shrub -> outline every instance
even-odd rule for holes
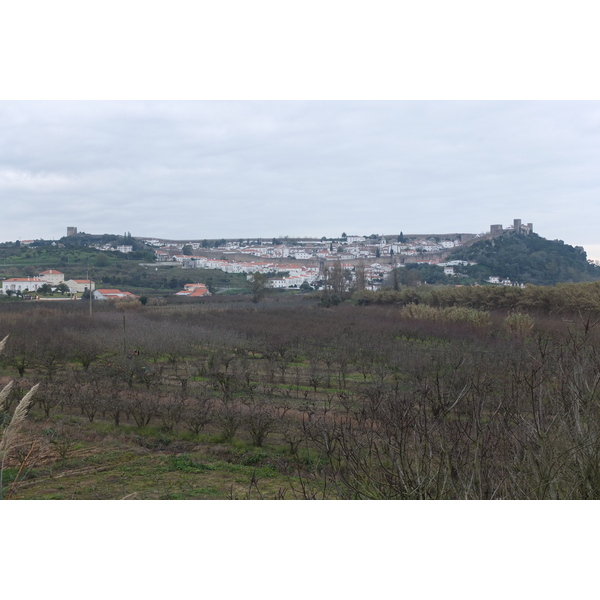
[[[189,473],[202,473],[209,470],[215,470],[212,466],[200,463],[198,463],[189,456],[184,454],[185,455],[170,456],[167,462],[167,469],[170,471],[179,471]]]
[[[466,307],[452,306],[444,308],[438,308],[422,304],[410,304],[401,309],[401,316],[406,318],[455,323],[460,322],[468,323],[480,327],[488,325],[490,321],[488,312]]]
[[[520,337],[525,337],[532,329],[534,325],[534,321],[532,317],[526,313],[517,312],[513,312],[504,319],[503,324],[504,328],[509,332]]]

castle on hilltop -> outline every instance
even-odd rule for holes
[[[493,236],[501,235],[503,232],[513,231],[518,234],[529,235],[533,233],[533,224],[529,223],[525,225],[522,223],[521,219],[514,219],[513,225],[505,229],[503,227],[501,224],[492,224],[490,227],[490,234]]]

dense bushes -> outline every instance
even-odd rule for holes
[[[453,306],[459,306],[483,310],[505,309],[514,310],[528,310],[539,311],[551,314],[576,314],[580,312],[589,312],[600,313],[600,281],[572,284],[560,284],[556,286],[528,286],[524,288],[505,286],[467,286],[445,287],[423,286],[415,288],[407,288],[400,291],[386,290],[376,291],[363,291],[355,294],[354,299],[359,304],[396,304],[400,305],[415,304],[424,304],[441,308]]]
[[[402,308],[400,312],[401,316],[405,318],[418,319],[433,321],[453,322],[455,323],[462,322],[471,324],[477,326],[484,326],[489,324],[489,312],[470,308],[456,306],[441,308],[430,306],[423,304],[410,304]]]

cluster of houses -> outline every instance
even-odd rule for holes
[[[205,242],[167,242],[152,238],[141,239],[145,245],[153,248],[157,262],[178,262],[184,268],[218,269],[228,273],[242,273],[249,278],[256,272],[265,274],[286,273],[288,275],[271,277],[270,284],[273,288],[299,288],[305,283],[312,286],[322,278],[328,261],[333,261],[354,278],[357,262],[363,265],[367,288],[376,289],[393,268],[392,264],[380,264],[378,258],[386,258],[400,268],[407,262],[436,265],[444,269],[444,274],[450,277],[457,276],[453,268],[463,264],[476,264],[463,261],[442,262],[450,250],[472,239],[481,237],[486,234],[454,234],[443,236],[411,236],[405,239],[402,234],[396,237],[347,235],[343,233],[340,238],[295,240],[274,240],[270,243],[259,239],[251,240],[223,241],[217,251],[219,258],[197,254],[207,246]],[[55,287],[64,283],[73,297],[91,288],[95,299],[136,297],[132,294],[113,289],[96,290],[93,282],[86,280],[64,280],[64,274],[54,270],[47,270],[34,277],[8,279],[2,282],[2,293],[35,293],[44,283]],[[488,235],[492,237],[509,230],[522,234],[530,234],[534,230],[531,222],[526,225],[515,218],[513,226],[505,229],[500,225],[492,225]],[[187,284],[178,296],[198,297],[210,294],[203,284]],[[133,246],[104,244],[92,247],[106,251],[117,251],[127,254],[133,251]],[[497,277],[490,277],[486,283],[509,286],[522,285]],[[23,240],[21,244],[30,244],[32,240]]]
[[[490,276],[486,281],[486,282],[494,285],[498,285],[512,287],[518,287],[523,288],[526,286],[522,283],[513,282],[508,278],[502,278],[495,276]]]
[[[424,252],[439,252],[453,248],[459,241],[442,241],[438,245],[386,243],[384,239],[374,247],[367,243],[373,241],[357,236],[347,236],[343,245],[328,241],[301,242],[299,247],[283,244],[261,245],[244,245],[237,242],[229,242],[219,248],[217,258],[194,253],[201,247],[198,243],[172,243],[159,245],[157,240],[143,240],[148,244],[154,245],[157,262],[177,262],[184,268],[218,269],[227,273],[244,274],[249,278],[256,272],[264,274],[287,273],[285,277],[270,277],[270,286],[274,288],[298,289],[305,283],[312,286],[323,277],[323,266],[329,263],[340,264],[343,270],[353,274],[358,261],[365,266],[365,279],[368,289],[376,289],[393,267],[388,264],[380,264],[375,257],[382,256],[414,256],[414,262],[436,264],[442,259],[438,256],[427,259],[422,258]],[[192,254],[181,254],[182,249],[186,246],[192,247]],[[447,275],[453,274],[453,269],[449,267]],[[227,254],[236,256],[227,259]],[[290,259],[294,262],[285,262]]]
[[[394,266],[403,267],[407,263],[418,263],[438,266],[444,269],[444,274],[450,277],[456,276],[455,267],[464,264],[476,264],[463,261],[443,262],[446,255],[453,249],[478,236],[469,234],[458,234],[444,238],[437,236],[411,236],[409,240],[400,235],[396,238],[371,236],[367,237],[343,234],[341,238],[286,241],[286,239],[270,242],[259,240],[222,241],[218,249],[209,249],[199,242],[167,242],[156,239],[141,240],[147,245],[153,247],[157,262],[175,262],[186,268],[218,269],[228,273],[243,273],[249,278],[256,272],[270,275],[270,286],[274,288],[299,289],[304,283],[313,286],[323,278],[324,267],[331,263],[338,264],[354,278],[357,264],[363,264],[365,271],[365,281],[367,289],[377,289]],[[286,273],[286,276],[272,276],[276,274]]]
[[[113,246],[110,244],[104,244],[102,245],[90,245],[90,247],[101,251],[113,251],[111,252],[117,251],[121,252],[125,254],[133,252],[133,245],[121,245]]]
[[[347,236],[342,239],[298,241],[293,243],[267,244],[256,242],[228,241],[219,247],[219,254],[238,254],[266,259],[282,259],[291,258],[299,260],[338,260],[373,259],[383,256],[417,256],[427,253],[440,253],[461,245],[461,239],[442,240],[431,238],[412,239],[406,242],[390,241],[383,237],[376,240],[359,236]],[[203,247],[199,242],[176,243],[176,242],[162,243],[155,239],[143,239],[144,244],[155,247],[157,261],[175,261],[184,262],[192,257],[180,254],[187,245],[194,253]]]
[[[66,298],[75,298],[91,289],[94,300],[104,300],[137,299],[137,296],[129,292],[116,289],[96,289],[95,282],[87,279],[73,279],[65,280],[64,273],[53,269],[41,272],[37,277],[16,277],[3,280],[0,292],[5,295],[18,295],[35,297],[42,286],[49,285],[52,290],[64,291]],[[179,292],[176,296],[187,296],[195,298],[210,295],[206,285],[201,283],[185,284],[185,289]]]
[[[2,294],[8,295],[15,294],[23,294],[27,293],[32,294],[38,291],[42,286],[49,285],[54,289],[63,284],[67,287],[69,295],[74,295],[83,293],[90,289],[94,291],[95,285],[93,281],[86,279],[76,279],[64,280],[64,273],[51,269],[41,272],[38,276],[32,277],[20,277],[10,278],[2,281]]]
[[[454,267],[476,263],[461,261],[442,261],[452,249],[479,235],[459,234],[442,239],[436,236],[411,236],[409,241],[402,234],[396,238],[371,236],[367,237],[342,234],[341,238],[302,240],[265,243],[261,240],[222,241],[214,257],[197,254],[207,245],[196,242],[166,242],[155,239],[142,239],[146,245],[154,248],[157,262],[177,262],[184,268],[216,269],[233,274],[245,274],[249,279],[257,272],[270,275],[269,286],[280,289],[298,289],[307,284],[313,287],[326,276],[327,265],[336,264],[347,274],[349,282],[356,278],[356,268],[359,263],[364,269],[364,278],[367,289],[377,289],[394,267],[403,267],[409,262],[436,265],[444,269],[444,274],[450,277],[458,276]],[[90,289],[95,300],[138,298],[133,294],[115,289],[96,289],[93,280],[65,280],[63,273],[50,269],[34,277],[12,278],[2,281],[1,294],[35,294],[41,286],[48,284],[54,289],[62,285],[62,291],[74,297]],[[210,295],[205,284],[191,283],[175,295],[195,298]],[[113,246],[107,244],[96,249],[108,251],[119,251],[126,254],[133,251],[132,245]],[[497,277],[490,277],[486,283],[509,286],[522,285]],[[533,228],[531,224],[523,225],[515,219],[514,230],[520,233],[530,233]],[[504,231],[501,225],[493,225],[489,235],[493,236]],[[215,253],[206,248],[207,254]],[[378,258],[387,258],[380,263]]]
[[[312,266],[307,264],[264,261],[249,261],[245,262],[232,260],[216,259],[208,259],[204,257],[186,257],[188,260],[181,265],[185,268],[219,269],[228,273],[243,273],[249,280],[254,273],[269,274],[279,274],[286,273],[285,276],[273,276],[269,278],[269,286],[278,289],[299,289],[304,283],[313,286],[325,276],[323,268],[319,266]],[[369,289],[376,289],[383,279],[392,269],[392,265],[373,262],[374,263],[364,265],[365,280]],[[356,264],[337,261],[342,270],[349,273],[354,277]]]
[[[189,268],[219,269],[227,273],[233,273],[244,274],[249,278],[255,273],[267,274],[272,273],[289,273],[286,277],[273,279],[273,287],[299,287],[304,283],[312,284],[318,279],[320,270],[318,266],[312,266],[299,263],[291,263],[267,261],[241,261],[217,259],[209,259],[205,257],[195,257],[188,257],[190,260],[184,262],[183,266]]]
[[[2,281],[2,286],[1,293],[5,295],[25,295],[36,296],[41,287],[49,285],[52,290],[57,290],[64,291],[67,298],[73,298],[90,290],[92,291],[94,299],[103,300],[123,298],[137,298],[133,294],[115,289],[96,289],[94,281],[87,279],[73,279],[65,280],[64,273],[53,269],[49,269],[34,277],[20,277],[10,278]]]

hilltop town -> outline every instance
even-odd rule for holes
[[[444,260],[452,251],[482,238],[494,237],[510,230],[525,235],[533,232],[533,224],[523,225],[520,219],[515,219],[512,226],[505,229],[499,224],[491,225],[489,234],[461,234],[405,235],[401,232],[398,236],[375,235],[365,236],[341,234],[339,238],[328,238],[301,240],[275,239],[269,240],[221,240],[210,244],[207,240],[179,242],[152,238],[139,238],[145,245],[154,248],[156,262],[179,262],[183,268],[219,269],[227,273],[255,274],[287,273],[286,277],[270,277],[270,285],[274,288],[299,288],[304,284],[313,286],[323,279],[330,265],[335,264],[355,278],[357,265],[363,270],[367,289],[377,289],[385,277],[395,269],[411,264],[435,265],[441,268],[446,276],[455,276],[455,267],[476,264],[470,261]],[[515,285],[509,279],[492,276],[489,283],[505,285]],[[125,251],[134,250],[131,245]],[[104,245],[98,249],[108,249]]]
[[[41,254],[55,256],[66,266],[85,260],[101,274],[99,290],[90,277],[73,276],[71,280],[54,268],[39,272],[14,273],[19,261],[2,283],[2,295],[56,291],[76,297],[85,296],[89,287],[95,299],[136,298],[148,288],[172,289],[173,295],[196,298],[216,292],[251,287],[256,275],[261,274],[263,286],[283,290],[311,291],[330,288],[332,277],[344,278],[343,292],[355,289],[377,290],[383,285],[418,285],[422,283],[459,285],[481,284],[524,287],[525,283],[550,283],[596,279],[597,273],[577,273],[588,266],[583,249],[545,240],[533,232],[533,224],[515,219],[508,227],[493,223],[487,233],[411,234],[383,235],[373,234],[366,236],[343,233],[338,237],[253,239],[175,240],[107,234],[97,235],[78,232],[76,227],[68,227],[66,236],[57,241],[25,240],[17,243],[26,264],[49,265],[53,263],[35,261]],[[539,267],[523,263],[524,255],[532,255],[538,264],[547,263],[554,269],[555,275],[539,274]],[[117,264],[137,269],[138,276],[113,276],[123,270]],[[159,272],[177,274],[168,281],[157,282]],[[497,253],[502,248],[504,259],[490,261],[489,253]],[[519,249],[508,249],[511,240],[521,240]],[[560,263],[570,250],[569,265]],[[130,292],[118,290],[117,285],[129,286]],[[210,272],[222,273],[213,277]]]

